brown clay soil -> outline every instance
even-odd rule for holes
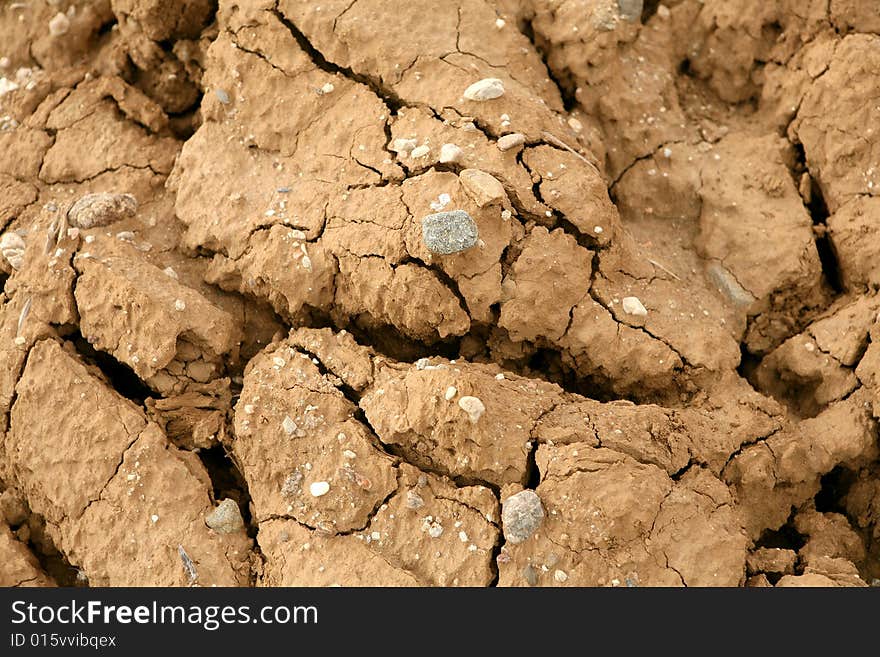
[[[880,583],[880,196],[880,24],[875,3],[856,0],[261,0],[0,0],[0,584],[7,586],[97,585],[686,586],[862,586]],[[452,210],[466,211],[479,229],[475,246],[447,256],[428,249],[421,219]]]

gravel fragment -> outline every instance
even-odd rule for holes
[[[399,155],[408,155],[416,148],[418,143],[416,139],[398,138],[393,141],[389,149]]]
[[[405,501],[407,508],[412,509],[418,509],[424,506],[424,501],[422,497],[416,492],[413,489],[407,492]]]
[[[421,158],[427,156],[430,152],[430,147],[426,145],[418,146],[411,151],[410,156],[413,158]]]
[[[643,0],[618,0],[618,6],[621,17],[628,21],[634,22],[640,20],[644,6]]]
[[[68,210],[67,216],[71,224],[79,228],[84,229],[105,226],[127,218],[135,216],[138,206],[137,200],[132,195],[128,194],[94,193],[83,196]]]
[[[422,230],[424,243],[431,252],[441,255],[448,255],[458,253],[471,248],[477,244],[478,238],[478,229],[476,224],[467,212],[461,210],[446,211],[425,216],[422,220]]]
[[[309,486],[310,494],[314,497],[320,497],[328,493],[330,489],[330,484],[325,481],[317,481],[319,482],[314,482]]]
[[[485,412],[485,406],[479,398],[472,396],[462,396],[458,402],[459,407],[466,412],[472,424],[476,424]]]
[[[497,78],[485,78],[472,84],[465,90],[463,95],[465,99],[475,101],[486,101],[501,97],[505,93],[503,82]]]
[[[533,490],[524,490],[507,498],[502,504],[502,516],[503,532],[506,540],[514,544],[522,543],[526,540],[539,528],[544,517],[544,510],[539,496]]]
[[[498,139],[497,144],[498,149],[504,152],[515,149],[517,150],[521,149],[525,142],[525,136],[520,133],[513,133],[502,136]]]
[[[56,37],[66,34],[70,28],[70,20],[64,13],[58,12],[49,22],[49,31],[51,36]]]
[[[225,90],[219,88],[215,90],[215,95],[221,104],[225,105],[230,103],[230,98],[228,94]]]
[[[465,169],[459,175],[459,179],[468,194],[478,206],[482,208],[496,201],[500,201],[504,202],[507,198],[503,185],[494,177],[490,174],[484,171],[476,169]]]
[[[178,545],[178,552],[189,580],[190,586],[198,580],[198,575],[196,567],[192,560],[188,555],[182,545]]]
[[[647,315],[647,310],[642,303],[637,297],[626,297],[622,299],[622,305],[623,311],[627,314],[635,316],[641,316],[643,317]]]
[[[219,533],[231,534],[244,530],[244,524],[238,504],[232,499],[226,498],[210,513],[206,516],[205,521],[208,527]]]
[[[458,163],[464,158],[464,152],[457,144],[447,143],[441,146],[439,157],[439,162],[445,164]]]
[[[6,232],[0,239],[0,253],[7,261],[13,269],[18,270],[22,268],[26,245],[24,239],[18,234],[14,232]]]

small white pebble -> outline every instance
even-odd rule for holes
[[[284,431],[287,435],[293,435],[297,428],[296,424],[289,416],[285,416],[284,420],[282,422],[282,427]]]
[[[461,542],[466,543],[469,541],[469,537],[465,531],[460,531],[458,535]]]
[[[328,493],[330,489],[330,484],[325,481],[320,481],[318,482],[314,482],[309,486],[310,494],[314,497],[319,497],[324,495]]]
[[[627,314],[635,316],[647,316],[647,311],[641,301],[636,297],[624,297],[622,300],[622,305],[623,311]]]
[[[568,574],[561,570],[556,569],[554,573],[554,578],[556,582],[562,583],[568,580]]]
[[[459,399],[458,404],[460,408],[466,412],[472,424],[476,424],[485,412],[485,406],[479,398],[472,396],[464,396]]]
[[[372,541],[379,541],[381,538],[381,533],[377,531],[373,531],[370,536]]]
[[[594,233],[599,234],[603,233],[604,231],[603,227],[598,225],[594,227]]]
[[[485,78],[470,85],[464,92],[463,97],[468,100],[475,101],[487,101],[501,97],[505,92],[503,82],[497,78]]]
[[[567,122],[569,126],[574,132],[579,133],[583,130],[583,126],[581,122],[576,118],[570,117]]]
[[[49,31],[51,36],[56,37],[66,34],[70,28],[70,19],[63,13],[59,12],[49,21]]]
[[[497,18],[495,22],[495,26],[497,29],[501,29],[505,26],[506,22],[505,20],[501,18]]]
[[[497,144],[498,149],[504,152],[515,149],[517,150],[523,146],[525,142],[525,136],[520,133],[513,133],[502,136],[498,139]]]
[[[495,375],[495,379],[498,380],[504,380],[505,378],[505,377],[504,373],[499,373]]]
[[[186,305],[184,301],[180,299],[176,299],[178,300],[175,300],[175,309],[178,311],[183,311],[186,309]]]
[[[425,145],[421,145],[413,149],[409,155],[413,158],[421,158],[427,156],[430,152],[430,147]]]
[[[448,387],[445,393],[445,399],[448,401],[452,400],[455,396],[457,393],[457,389],[453,386],[449,386],[451,387]]]
[[[159,519],[159,516],[155,514],[154,514],[150,516],[150,518],[152,523],[156,523]]]
[[[664,157],[668,159],[672,157],[672,152],[671,148],[667,147],[665,147],[662,152]]]
[[[333,84],[330,82],[326,82],[321,88],[321,93],[324,94],[328,94],[333,92],[335,88]]]
[[[352,460],[356,458],[357,454],[354,452],[350,450],[345,450],[344,449],[343,454],[347,459]]]
[[[460,162],[464,155],[464,151],[457,145],[450,143],[446,143],[441,146],[439,157],[439,162],[445,164],[456,163]]]
[[[393,141],[391,145],[390,150],[399,154],[409,155],[417,146],[417,140],[415,139],[398,138]]]

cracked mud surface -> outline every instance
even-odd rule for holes
[[[880,266],[879,21],[867,4],[845,0],[668,0],[663,3],[608,0],[300,1],[34,0],[0,7],[0,586],[211,586],[860,586],[880,584]],[[466,212],[479,235],[425,237],[423,217]]]

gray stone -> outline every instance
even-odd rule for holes
[[[422,220],[422,229],[424,243],[431,252],[442,255],[448,255],[461,252],[471,248],[477,244],[478,238],[478,229],[476,224],[467,212],[460,210],[442,212],[425,216]]]
[[[544,510],[539,496],[533,490],[525,490],[507,498],[502,505],[502,516],[503,532],[506,540],[514,544],[521,543],[528,539],[540,526],[544,517]]]
[[[635,21],[640,20],[643,10],[644,0],[618,0],[618,5],[621,16],[628,21]]]
[[[244,523],[238,505],[234,500],[227,498],[222,501],[205,519],[207,526],[219,533],[225,533],[229,534],[238,532],[244,530]]]

